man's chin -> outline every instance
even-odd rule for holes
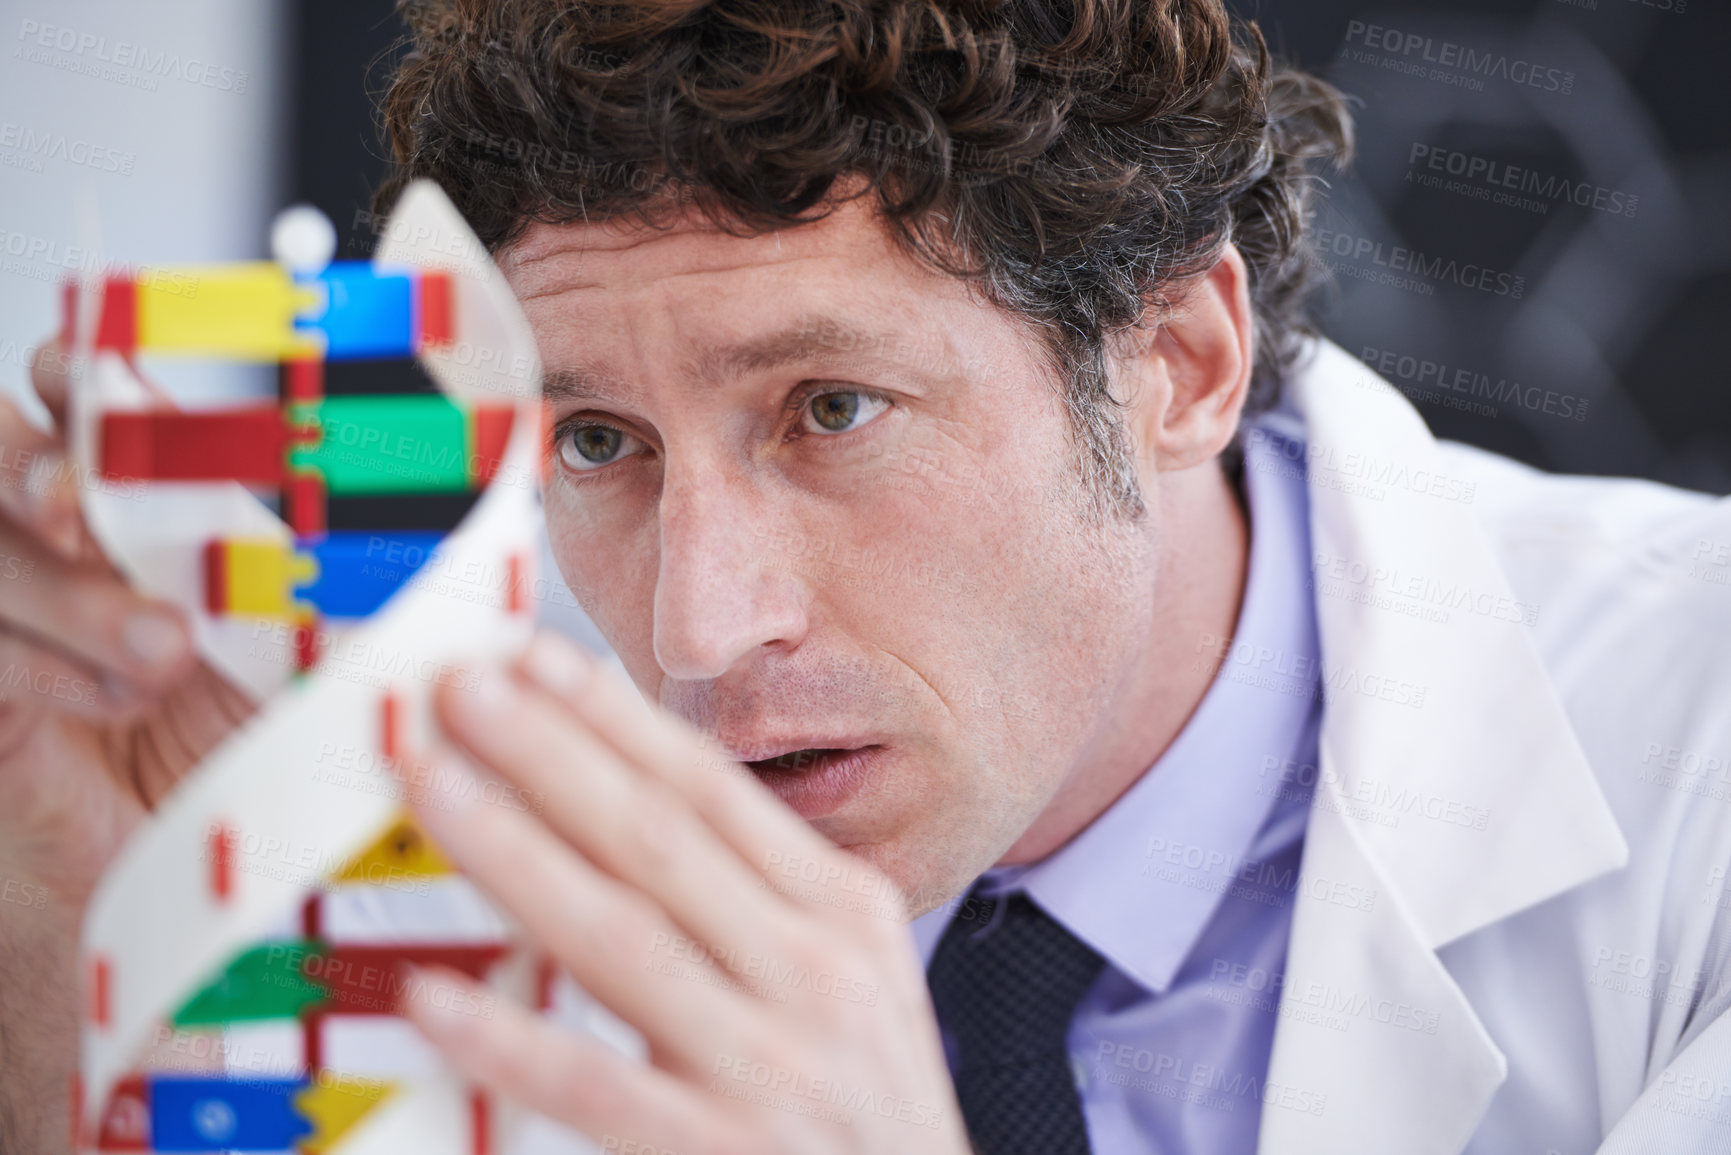
[[[881,903],[888,895],[887,882],[893,886],[910,921],[960,895],[979,872],[965,870],[958,872],[954,862],[931,863],[920,851],[929,851],[931,841],[905,833],[897,837],[876,841],[857,841],[851,844],[832,838],[845,851],[860,861],[861,867],[850,880],[862,890],[875,892]]]

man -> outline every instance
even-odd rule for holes
[[[1277,69],[1212,0],[712,6],[497,0],[407,7],[416,38],[386,101],[401,177],[437,178],[492,247],[534,326],[549,373],[548,525],[562,569],[654,711],[568,646],[545,636],[504,675],[440,700],[447,745],[416,754],[450,771],[502,776],[547,797],[541,817],[453,798],[420,809],[434,836],[646,1044],[647,1064],[503,1005],[491,1020],[412,1003],[405,1011],[469,1075],[624,1152],[1612,1152],[1717,1150],[1731,1131],[1731,923],[1720,917],[1731,824],[1717,791],[1731,750],[1722,659],[1731,511],[1704,498],[1640,483],[1553,478],[1431,438],[1407,402],[1336,348],[1305,339],[1307,160],[1341,153],[1350,133],[1335,93]],[[157,610],[135,602],[83,547],[68,486],[34,498],[4,490],[6,545],[40,575],[0,599],[10,659],[82,680],[90,695],[16,697],[6,705],[4,866],[62,898],[48,911],[4,910],[4,1141],[48,1151],[62,1134],[75,908],[125,828],[244,713]],[[7,413],[6,442],[47,454],[50,441]]]

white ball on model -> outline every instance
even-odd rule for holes
[[[273,222],[270,237],[271,253],[276,260],[297,274],[315,274],[320,272],[333,260],[337,243],[336,232],[329,218],[317,208],[308,204],[298,204],[279,212]]]

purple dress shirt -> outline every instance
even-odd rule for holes
[[[1303,444],[1279,413],[1252,425],[1245,439],[1244,489],[1250,513],[1251,544],[1246,587],[1234,639],[1201,639],[1187,658],[1216,672],[1196,712],[1158,761],[1113,805],[1063,848],[1035,864],[990,870],[984,876],[994,892],[1024,891],[1049,915],[1105,958],[1102,974],[1075,1011],[1067,1039],[1090,1141],[1095,1155],[1254,1155],[1262,1110],[1322,1111],[1323,1097],[1300,1086],[1270,1085],[1266,1079],[1317,755],[1320,653],[1310,589],[1310,549]],[[927,963],[957,903],[953,901],[913,922],[916,941]]]

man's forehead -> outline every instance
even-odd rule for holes
[[[631,331],[632,321],[617,329],[608,301],[615,300],[630,313],[636,291],[702,274],[786,274],[798,283],[771,284],[768,292],[729,293],[724,284],[684,285],[673,299],[685,311],[664,354],[677,358],[680,379],[711,386],[751,373],[818,361],[878,370],[912,381],[952,378],[1003,352],[1005,335],[1024,336],[998,312],[983,330],[966,322],[985,307],[959,280],[921,264],[902,250],[866,197],[842,202],[820,220],[749,236],[732,235],[694,212],[661,229],[637,221],[564,224],[533,223],[499,260],[517,296],[552,329],[541,335],[548,362],[545,389],[550,401],[641,399],[645,384],[633,384],[634,344],[605,338]],[[585,316],[603,327],[585,329]],[[582,331],[581,342],[561,339]]]
[[[752,235],[730,233],[691,209],[658,228],[627,217],[594,222],[534,223],[498,255],[498,262],[519,298],[525,300],[586,290],[625,291],[672,277],[774,269],[802,263],[846,267],[850,276],[861,277],[869,271],[918,277],[922,271],[896,249],[890,233],[876,213],[858,199],[835,206],[825,218]]]

